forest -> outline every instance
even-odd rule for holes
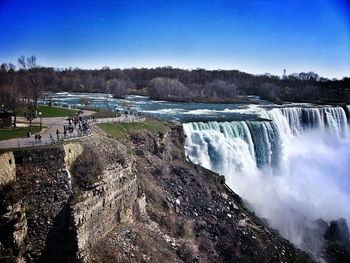
[[[156,100],[186,101],[197,102],[244,102],[247,95],[256,95],[263,99],[271,100],[276,103],[283,103],[283,101],[325,103],[350,103],[350,78],[345,76],[342,80],[334,79],[326,79],[313,72],[294,73],[290,75],[276,76],[270,74],[256,75],[246,73],[236,70],[206,70],[201,68],[189,70],[168,67],[148,68],[112,69],[105,67],[93,70],[74,68],[54,68],[38,66],[36,56],[25,57],[21,55],[16,64],[8,63],[2,63],[0,67],[0,104],[15,112],[19,105],[25,104],[35,108],[39,99],[48,91],[56,92],[60,91],[83,92],[99,92],[110,93],[119,99],[127,94],[144,95]]]

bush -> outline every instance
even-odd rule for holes
[[[84,190],[88,190],[92,188],[100,179],[103,171],[103,166],[101,161],[96,154],[92,148],[85,148],[80,156],[79,155],[72,166],[72,173],[74,182],[80,189]]]

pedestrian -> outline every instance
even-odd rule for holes
[[[55,143],[55,141],[51,133],[50,135],[49,138],[50,136],[50,141],[53,143]]]
[[[59,135],[60,133],[58,129],[56,131],[57,138],[57,142],[59,142]]]
[[[37,143],[38,138],[38,134],[35,134],[35,143]]]

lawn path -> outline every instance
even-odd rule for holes
[[[46,144],[46,142],[50,142],[50,133],[56,141],[56,130],[58,129],[61,135],[63,134],[63,126],[68,124],[67,117],[49,117],[47,118],[42,118],[42,126],[46,126],[47,128],[41,131],[42,140],[41,138],[42,143],[41,145]],[[23,147],[27,147],[34,146],[34,134],[32,134],[31,137],[21,138],[17,138],[6,140],[0,140],[0,149],[13,148],[18,148],[18,146]],[[140,121],[144,120],[132,115],[123,115],[119,117],[107,118],[95,118],[94,123],[119,122],[129,122]],[[92,115],[95,111],[89,111],[85,110],[83,116],[88,116]],[[40,123],[40,119],[38,118],[32,122],[36,124]]]

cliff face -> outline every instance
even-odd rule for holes
[[[0,158],[4,162],[8,162],[11,158],[15,160],[1,177],[10,179],[3,180],[0,207],[0,262],[88,262],[286,262],[301,262],[310,260],[304,253],[296,249],[287,241],[266,227],[250,212],[243,206],[240,199],[225,186],[223,178],[205,169],[187,162],[183,151],[184,136],[181,126],[171,126],[166,132],[157,134],[146,131],[131,134],[121,141],[108,138],[99,129],[88,140],[51,148],[10,152]],[[80,161],[90,155],[84,154],[87,149],[92,153],[93,159]],[[89,179],[88,175],[100,170],[98,175]],[[84,184],[80,172],[87,171]],[[95,163],[99,163],[101,170],[93,168]]]
[[[19,261],[48,261],[53,255],[57,262],[69,261],[74,250],[74,244],[70,241],[74,240],[74,234],[70,229],[70,223],[69,202],[71,191],[64,160],[65,154],[63,148],[50,148],[48,149],[42,149],[22,151],[16,151],[12,153],[15,160],[14,164],[16,176],[15,180],[3,186],[1,207],[2,211],[1,217],[5,225],[4,229],[9,229],[13,228],[14,232],[1,236],[9,242],[2,243],[4,249],[2,252],[3,257],[15,259],[17,257]]]
[[[225,186],[223,178],[199,166],[194,165],[186,161],[183,148],[184,138],[182,127],[174,126],[165,133],[156,135],[147,132],[131,134],[124,144],[128,147],[133,154],[137,176],[138,192],[138,201],[134,211],[135,221],[131,224],[121,224],[98,242],[92,252],[92,258],[94,262],[111,262],[115,259],[119,262],[249,262],[301,262],[310,261],[309,257],[304,253],[296,249],[287,241],[266,227],[250,212],[244,208],[239,197],[233,193]]]
[[[74,172],[73,175],[73,182],[74,196],[72,200],[71,206],[76,232],[76,236],[78,248],[78,259],[86,262],[90,261],[91,250],[98,241],[117,226],[124,223],[133,223],[133,215],[132,210],[137,198],[137,191],[136,174],[133,170],[133,164],[132,160],[125,161],[117,159],[114,151],[119,151],[117,145],[103,144],[98,140],[94,140],[87,145],[94,148],[97,155],[105,162],[104,169],[98,181],[92,185],[88,189],[80,190],[74,183]]]

